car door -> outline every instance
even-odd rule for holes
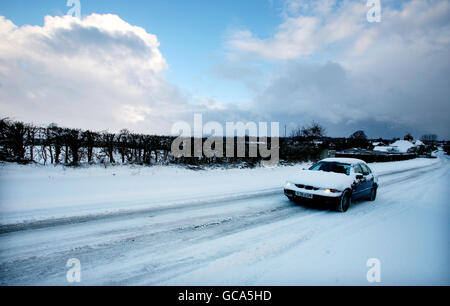
[[[362,169],[365,180],[364,185],[364,190],[361,192],[365,195],[363,196],[369,196],[373,187],[374,181],[374,176],[373,174],[367,165],[363,164],[360,164],[360,165]]]
[[[356,199],[360,198],[364,196],[364,193],[363,193],[366,187],[365,182],[365,180],[362,168],[360,165],[361,164],[355,164],[353,167],[353,169],[354,173],[358,175],[358,174],[363,175],[363,178],[361,180],[357,180],[353,186],[353,189],[352,198]]]

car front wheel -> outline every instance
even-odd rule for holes
[[[339,200],[337,207],[337,211],[340,212],[346,212],[350,206],[351,204],[351,195],[349,191],[348,190],[344,191],[344,192]]]

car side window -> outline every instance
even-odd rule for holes
[[[361,166],[359,164],[355,164],[357,165],[354,165],[354,169],[355,173],[362,174],[363,174],[363,172]]]
[[[361,165],[363,172],[364,175],[369,175],[371,172],[370,168],[364,164],[361,164]]]

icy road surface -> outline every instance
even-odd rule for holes
[[[381,264],[381,285],[450,285],[449,187],[450,167],[446,156],[434,161],[417,167],[401,167],[412,162],[388,163],[379,166],[380,186],[376,202],[355,202],[346,214],[342,214],[320,207],[316,208],[296,205],[287,200],[282,193],[282,188],[263,191],[268,185],[247,183],[255,190],[251,197],[236,196],[220,197],[213,201],[184,202],[178,205],[163,205],[130,211],[59,218],[53,216],[11,224],[7,205],[13,201],[13,196],[2,195],[4,224],[0,224],[0,285],[70,285],[66,279],[68,259],[77,258],[81,263],[81,285],[302,285],[306,284],[371,285],[366,279],[368,258],[378,258]],[[14,212],[15,218],[21,214]],[[7,191],[3,185],[2,192]]]

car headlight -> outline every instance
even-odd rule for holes
[[[337,193],[341,192],[339,190],[327,188],[328,189],[324,189],[324,192],[328,194],[333,193]]]
[[[285,185],[285,187],[291,187],[292,186],[291,182],[287,181]]]

